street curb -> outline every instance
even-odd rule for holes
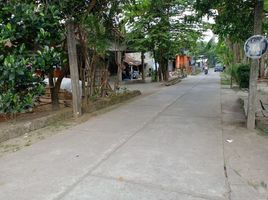
[[[180,82],[181,82],[181,78],[177,77],[178,78],[174,78],[164,83],[165,86],[171,86],[176,84]]]
[[[10,139],[18,137],[35,130],[37,130],[45,127],[56,122],[71,118],[73,117],[72,110],[71,108],[63,108],[65,109],[61,110],[49,115],[37,118],[31,121],[10,122],[5,126],[1,127],[0,134],[0,143],[1,143]],[[95,102],[88,108],[83,110],[84,113],[92,113],[97,111],[126,101],[137,96],[141,95],[141,91],[130,91],[120,94],[114,96],[109,99],[103,99]]]
[[[259,106],[257,106],[255,123],[256,123],[256,129],[259,129],[262,133],[263,134],[268,134],[268,118],[263,116],[261,116],[261,112]],[[245,117],[247,117],[247,100],[248,102],[247,98],[240,97],[241,105],[243,106],[243,110],[244,110]]]
[[[56,121],[67,119],[72,117],[72,109],[70,108],[66,108],[64,109],[59,111],[53,114],[51,114],[47,116],[40,117],[31,121],[13,122],[8,122],[7,126],[0,130],[0,143],[8,140],[14,138],[18,137],[26,133],[39,129],[43,128],[55,122]]]

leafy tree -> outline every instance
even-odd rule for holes
[[[0,37],[0,52],[1,56],[0,66],[3,66],[2,71],[6,70],[3,64],[5,60],[9,55],[13,55],[17,60],[22,54],[16,49],[23,49],[23,62],[26,66],[30,66],[32,75],[36,70],[41,71],[49,77],[49,83],[52,96],[52,101],[55,108],[58,107],[58,92],[60,88],[61,81],[64,76],[63,72],[55,83],[53,77],[53,72],[55,68],[60,66],[65,73],[68,69],[66,61],[66,34],[65,25],[70,20],[77,24],[77,28],[80,24],[87,33],[88,41],[84,44],[93,48],[99,53],[107,47],[107,34],[109,31],[104,28],[113,25],[113,18],[118,12],[118,6],[120,1],[111,1],[107,0],[101,1],[96,0],[88,1],[74,1],[66,0],[62,1],[44,0],[35,1],[25,0],[20,1],[14,0],[9,1],[1,1],[0,14],[0,24],[1,28]],[[25,72],[28,68],[20,64],[21,69],[19,73]],[[8,89],[6,85],[1,91],[2,97]],[[37,79],[33,79],[28,82],[36,83]],[[39,78],[37,82],[41,84],[42,78]],[[99,34],[104,31],[106,34]],[[16,91],[12,92],[15,96]],[[19,81],[17,76],[15,80]],[[36,95],[32,94],[33,98]],[[15,62],[20,62],[20,60]]]
[[[229,38],[233,42],[246,40],[253,33],[254,5],[254,1],[248,0],[244,1],[238,0],[228,1],[230,0],[217,0],[213,1],[207,0],[197,0],[195,4],[195,9],[198,11],[199,17],[206,16],[215,18],[215,23],[212,27],[214,33],[218,35],[222,38]]]
[[[195,3],[195,8],[197,11],[199,17],[207,16],[215,19],[215,23],[211,27],[214,33],[218,35],[221,41],[223,41],[227,44],[223,45],[229,49],[225,51],[227,56],[220,55],[224,57],[230,57],[229,54],[233,54],[233,59],[232,64],[246,62],[245,56],[242,49],[245,40],[250,37],[253,33],[253,29],[254,9],[255,1],[249,0],[244,1],[238,0],[229,1],[227,0],[217,0],[213,1],[205,0],[197,0]],[[226,62],[226,58],[224,59]]]
[[[133,5],[128,7],[128,11],[126,15],[129,20],[128,26],[130,30],[128,36],[129,43],[138,51],[152,51],[156,60],[159,64],[164,81],[168,79],[167,68],[169,59],[174,59],[176,54],[184,49],[190,49],[196,41],[200,35],[196,24],[193,23],[193,18],[185,15],[185,11],[191,10],[191,4],[186,0],[170,0],[166,1],[160,0],[144,0],[140,1],[133,1]]]
[[[1,57],[0,62],[0,69],[2,73],[0,80],[1,100],[2,98],[1,112],[8,113],[14,113],[21,112],[30,107],[33,107],[36,96],[40,95],[42,91],[42,79],[32,76],[37,69],[42,70],[50,71],[54,68],[52,63],[44,63],[47,65],[36,64],[35,57],[38,56],[37,51],[42,52],[45,45],[53,46],[60,37],[57,30],[58,30],[58,18],[55,14],[55,9],[51,8],[46,10],[48,14],[44,15],[45,7],[32,3],[28,3],[13,1],[7,1],[0,9],[0,24],[1,28],[0,35],[0,53]]]

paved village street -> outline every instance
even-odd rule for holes
[[[267,200],[268,168],[268,144],[267,137],[248,132],[243,126],[244,116],[235,100],[229,99],[232,94],[227,90],[221,89],[219,73],[210,71],[208,75],[202,74],[188,77],[178,84],[168,87],[160,87],[154,92],[137,98],[113,110],[90,119],[86,122],[76,126],[19,151],[0,158],[0,200],[6,200],[229,200]],[[238,107],[234,112],[233,107]]]

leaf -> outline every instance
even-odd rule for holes
[[[25,51],[25,44],[22,44],[19,51],[21,54]]]
[[[11,81],[15,80],[15,74],[14,73],[10,73],[9,76],[9,80]]]
[[[3,76],[7,76],[9,73],[10,72],[6,70],[3,72]]]
[[[6,27],[10,32],[12,29],[12,25],[9,23],[7,23]]]
[[[21,69],[16,72],[20,75],[24,75],[25,74],[23,70]]]
[[[40,28],[40,32],[42,35],[43,37],[45,34],[45,30],[42,28]]]

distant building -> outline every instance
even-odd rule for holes
[[[176,68],[179,69],[185,69],[188,74],[191,74],[192,72],[192,60],[190,56],[184,55],[178,55],[176,58]]]

